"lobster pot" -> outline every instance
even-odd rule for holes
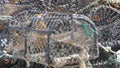
[[[119,43],[116,44],[116,41],[119,41],[119,32],[120,34],[119,30],[119,26],[120,22],[119,23],[120,13],[116,9],[110,6],[104,5],[101,6],[93,8],[93,10],[91,10],[90,16],[92,20],[93,20],[95,24],[97,29],[98,29],[99,33],[98,41],[102,43],[102,45],[106,47],[106,46],[110,46],[113,51],[115,51],[119,50]],[[99,53],[100,52],[98,60],[95,60],[95,63],[93,63],[93,66],[96,62],[99,67],[99,64],[104,66],[104,64],[109,64],[109,62],[107,62],[109,57],[103,49],[100,49]],[[108,43],[111,42],[112,44],[112,45]],[[114,40],[114,44],[112,43]],[[107,42],[106,44],[104,43]],[[112,65],[111,63],[110,65]]]
[[[118,26],[119,23],[120,13],[118,12],[119,11],[114,8],[110,6],[103,5],[98,7],[97,7],[92,10],[91,11],[90,16],[91,18],[94,22],[96,26],[97,27],[100,34],[99,35],[99,42],[103,42],[107,41],[118,40],[119,36],[119,27],[118,29],[119,25]]]
[[[13,53],[18,51],[19,52],[18,55],[19,57],[24,58],[25,55],[28,61],[34,62],[41,63],[46,65],[51,62],[55,63],[55,65],[53,64],[52,66],[57,66],[57,61],[59,59],[63,59],[67,60],[67,63],[62,63],[62,61],[59,62],[61,63],[58,63],[60,66],[62,65],[78,63],[79,61],[78,62],[77,58],[81,57],[81,59],[87,61],[88,58],[92,59],[96,59],[94,58],[98,57],[98,48],[96,44],[97,44],[97,32],[95,27],[93,23],[88,17],[80,15],[74,14],[70,14],[54,12],[47,12],[39,15],[41,15],[32,19],[36,21],[31,21],[29,24],[28,22],[26,27],[26,24],[23,22],[19,23],[19,22],[15,24],[9,23],[10,42],[11,45],[8,47],[6,47],[7,51]],[[72,57],[71,56],[77,60],[73,60],[67,58],[70,57]],[[89,54],[90,56],[90,57],[88,56]],[[73,57],[76,56],[78,57]]]

